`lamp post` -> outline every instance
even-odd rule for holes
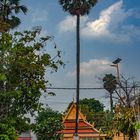
[[[122,59],[118,58],[112,62],[113,64],[109,66],[115,67],[117,71],[117,78],[116,79],[117,79],[117,83],[118,83],[118,92],[119,92],[119,94],[121,94],[121,88],[120,88],[120,84],[122,84],[120,83],[119,63],[120,63],[120,61],[122,61]],[[121,96],[121,95],[120,96]]]
[[[118,58],[112,62],[113,64],[109,66],[116,67],[117,71],[117,81],[119,84],[120,78],[119,67],[118,63],[119,65],[120,61],[122,61],[122,59]]]
[[[120,84],[120,79],[119,66],[120,61],[122,61],[122,59],[118,58],[112,62],[113,64],[109,66],[116,67],[117,71],[117,83]],[[119,95],[121,92],[120,86],[119,85]],[[124,140],[125,138],[125,134],[123,134]]]

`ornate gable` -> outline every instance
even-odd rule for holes
[[[76,116],[76,104],[75,106],[74,102],[72,102],[72,106],[71,104],[69,111],[68,109],[68,112],[65,117],[64,116],[63,122],[67,120],[75,120]],[[79,110],[79,118],[78,116],[79,120],[81,120],[85,121],[86,120],[86,116],[84,116]]]

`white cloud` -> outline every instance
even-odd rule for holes
[[[32,18],[32,22],[42,22],[47,20],[48,16],[48,14],[46,10],[41,10],[41,13],[40,10],[36,10],[38,9],[34,10],[33,9]]]
[[[74,31],[76,23],[75,16],[67,16],[64,20],[59,23],[59,31],[64,32],[70,31]]]
[[[116,42],[129,42],[133,40],[132,38],[134,38],[140,31],[140,29],[134,25],[132,24],[124,24],[127,18],[131,17],[132,16],[136,17],[136,9],[130,9],[126,11],[123,6],[123,0],[119,0],[119,1],[113,4],[107,8],[101,11],[100,15],[98,16],[100,17],[95,20],[88,19],[90,18],[88,17],[81,17],[81,22],[82,24],[81,29],[81,33],[83,37],[98,39],[106,40]],[[60,22],[59,27],[59,31],[64,32],[75,31],[76,20],[75,17],[71,16],[67,16],[64,20]]]
[[[86,77],[89,76],[87,77],[96,76],[99,74],[102,74],[107,71],[110,71],[111,70],[110,66],[111,62],[109,60],[105,59],[90,59],[90,60],[86,62],[85,60],[85,62],[81,62],[80,65],[80,73],[82,77]],[[74,72],[69,72],[68,75],[71,76],[75,76],[76,72],[76,70],[72,71]]]
[[[93,87],[93,84],[96,85],[98,84],[99,78],[100,76],[100,78],[106,73],[112,73],[110,72],[114,73],[115,71],[110,65],[112,62],[107,59],[91,59],[88,61],[81,62],[80,67],[80,72],[81,86],[89,87],[89,86]],[[76,68],[72,71],[67,73],[67,77],[68,76],[72,78],[75,78],[76,74]]]
[[[64,20],[59,23],[58,27],[60,32],[64,32],[75,31],[76,25],[76,16],[66,16]],[[81,26],[82,28],[88,19],[88,17],[86,16],[82,16],[81,19]]]
[[[84,36],[91,37],[99,37],[103,36],[112,38],[112,39],[120,36],[117,36],[119,35],[115,33],[116,31],[116,30],[125,19],[131,15],[132,15],[132,10],[126,11],[123,9],[123,1],[121,0],[118,2],[117,2],[106,9],[102,11],[101,12],[99,18],[94,21],[87,22],[86,27],[82,29],[82,33]]]
[[[82,62],[81,65],[81,75],[84,76],[88,76],[95,75],[99,73],[102,73],[110,68],[109,67],[110,62],[107,60],[100,60],[96,59],[92,59],[87,62]]]

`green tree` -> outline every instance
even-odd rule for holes
[[[135,81],[131,78],[127,78],[123,76],[121,76],[120,81],[118,84],[120,91],[115,91],[118,96],[118,101],[116,105],[115,122],[117,123],[116,125],[116,129],[124,134],[129,136],[129,139],[134,139],[136,136],[136,132],[137,130],[135,126],[139,120],[139,111],[140,104],[139,95],[139,91],[138,82]]]
[[[113,93],[116,89],[117,85],[116,77],[111,74],[106,74],[103,79],[103,87],[108,91],[110,100],[110,109],[113,114]]]
[[[5,118],[1,120],[0,123],[0,140],[15,140],[18,136],[17,132],[14,126],[15,122],[16,121],[11,118]]]
[[[86,97],[85,99],[81,99],[79,103],[80,103],[80,107],[81,111],[86,117],[87,121],[94,124],[94,127],[98,129],[99,130],[100,130],[104,133],[109,133],[111,120],[113,119],[111,119],[111,115],[110,111],[104,111],[104,106],[100,101],[93,98],[87,99]]]
[[[72,15],[76,15],[76,66],[77,64],[76,71],[76,75],[77,79],[76,84],[77,82],[76,89],[77,89],[76,92],[76,101],[77,99],[76,104],[76,124],[75,135],[77,135],[78,125],[77,120],[78,120],[79,104],[79,93],[80,77],[80,16],[82,16],[89,13],[90,9],[97,3],[97,0],[59,0],[59,4],[61,5],[64,10],[64,11],[68,12]]]
[[[87,120],[92,123],[93,123],[94,118],[95,120],[94,115],[96,114],[103,111],[104,109],[104,105],[102,103],[101,104],[99,100],[95,100],[94,98],[89,98],[91,99],[84,98],[86,99],[81,99],[79,102],[81,110],[87,117]]]
[[[136,125],[136,121],[135,114],[133,108],[123,108],[123,109],[121,108],[119,112],[118,111],[114,118],[114,123],[116,128],[119,134],[119,132],[122,132],[125,136],[126,134],[129,138],[129,140],[134,140],[136,137],[136,131],[135,127]]]
[[[104,105],[98,100],[93,99],[95,98],[89,98],[91,99],[84,98],[86,99],[81,99],[79,102],[81,111],[86,117],[87,121],[91,123],[94,123],[95,128],[100,129],[102,129],[105,124],[104,121],[106,119],[105,116]]]
[[[3,123],[4,120],[14,120],[14,124],[11,125],[15,127],[15,129],[20,131],[24,124],[28,123],[30,119],[26,119],[25,116],[27,114],[34,115],[34,112],[41,108],[41,104],[39,100],[42,93],[46,93],[46,90],[48,82],[45,78],[45,72],[49,69],[53,71],[57,71],[59,65],[63,64],[60,57],[60,51],[56,50],[56,56],[53,56],[45,51],[43,47],[47,47],[47,44],[46,44],[51,37],[48,36],[44,37],[40,36],[40,29],[36,29],[32,31],[16,32],[12,35],[8,33],[2,33],[0,36],[0,123]],[[56,46],[53,47],[56,49]]]
[[[27,12],[27,7],[25,5],[21,5],[20,2],[20,0],[0,0],[0,31],[4,31],[8,30],[12,28],[12,29],[16,27],[21,23],[20,18],[19,19],[16,15],[20,13],[21,12],[23,12],[25,15]]]
[[[62,135],[59,132],[63,129],[62,120],[62,114],[49,108],[47,108],[43,110],[38,112],[38,115],[35,120],[36,120],[35,127],[34,126],[34,131],[37,136],[37,139],[40,140],[60,140]]]

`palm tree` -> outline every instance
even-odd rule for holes
[[[110,99],[110,109],[112,114],[113,112],[113,95],[112,97],[114,90],[115,92],[115,90],[117,86],[117,81],[115,76],[111,74],[106,74],[103,79],[103,87],[108,91]]]
[[[80,15],[82,16],[86,14],[89,14],[90,9],[96,4],[98,0],[59,0],[59,4],[62,5],[63,10],[70,13],[72,15],[76,15],[77,19],[76,24],[76,51],[77,49],[76,54],[76,62],[77,66],[76,71],[77,84],[76,89],[76,120],[75,125],[76,123],[75,130],[75,134],[77,137],[78,133],[78,120],[79,104],[79,93],[80,77]]]
[[[20,18],[19,19],[16,15],[20,13],[21,12],[23,12],[25,15],[27,12],[27,7],[24,5],[20,5],[20,0],[0,0],[0,16],[1,22],[6,23],[9,25],[8,28],[9,31],[10,27],[12,29],[16,27],[21,23]]]

